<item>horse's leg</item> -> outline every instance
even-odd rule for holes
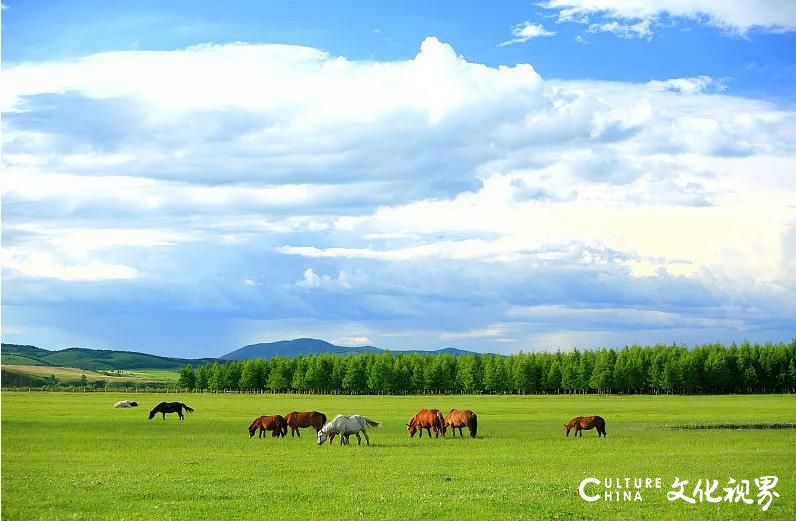
[[[463,437],[462,428],[463,427],[459,427],[459,431],[460,437]]]
[[[361,437],[358,431],[356,434],[355,432],[358,441],[358,445],[361,445]]]
[[[296,434],[300,439],[300,429],[298,428],[294,429],[296,430]]]
[[[429,438],[431,438],[431,429],[430,427],[426,427],[427,433]]]
[[[163,412],[162,413],[162,419],[165,420],[165,414],[167,413]]]
[[[363,430],[362,433],[364,434],[366,441],[366,442],[369,447],[369,438],[366,430]]]

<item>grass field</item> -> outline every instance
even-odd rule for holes
[[[639,396],[435,396],[379,397],[264,395],[160,395],[152,394],[3,392],[2,397],[2,519],[7,520],[99,519],[130,520],[171,519],[200,520],[237,519],[425,519],[793,519],[796,514],[796,429],[698,430],[670,428],[675,424],[796,422],[796,396],[709,396],[705,397]],[[294,410],[320,410],[329,415],[359,413],[383,422],[385,427],[371,432],[372,447],[316,446],[313,431],[305,430],[301,439],[248,439],[246,429],[255,416]],[[780,477],[775,490],[781,495],[766,513],[757,505],[670,502],[665,499],[675,476],[695,483],[699,478],[719,480],[718,496],[729,478],[752,479],[766,474]],[[471,408],[479,414],[478,439],[408,439],[405,422],[422,406]],[[576,494],[579,481],[587,477],[662,477],[663,489],[643,492],[643,502],[587,503]],[[586,431],[582,439],[564,438],[561,425],[575,415],[600,414],[606,418],[608,438],[597,438],[595,431]],[[147,421],[148,410],[161,400],[182,400],[197,409],[181,423],[175,416]],[[112,409],[113,402],[130,397],[143,405],[138,409]]]
[[[55,376],[59,383],[68,384],[73,384],[81,381],[81,376],[85,375],[88,382],[101,381],[105,382],[134,383],[176,383],[179,377],[179,372],[175,370],[161,369],[148,369],[102,372],[70,367],[47,366],[41,365],[9,365],[3,364],[2,368],[6,370],[41,377]],[[4,355],[2,360],[6,361],[6,356],[14,355]]]

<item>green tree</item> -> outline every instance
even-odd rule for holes
[[[550,391],[554,390],[557,392],[561,389],[562,385],[562,372],[560,366],[559,360],[555,359],[551,364],[547,372],[545,379],[545,387]]]
[[[283,391],[289,388],[292,378],[292,372],[290,366],[289,360],[284,357],[274,357],[271,361],[271,369],[267,381],[267,387],[274,391]]]
[[[192,364],[189,364],[180,371],[178,382],[178,386],[186,389],[193,390],[196,386],[196,375],[192,366]]]
[[[345,375],[342,383],[345,390],[349,392],[364,392],[367,387],[367,382],[365,362],[364,358],[360,356],[350,356],[347,360],[347,366]]]
[[[262,365],[259,360],[249,359],[249,360],[244,361],[239,383],[239,389],[246,391],[253,391],[262,389],[263,380],[262,373]]]
[[[195,386],[199,389],[209,389],[209,382],[212,371],[211,369],[211,365],[207,364],[201,366],[195,371],[196,375],[196,381]]]
[[[367,385],[368,389],[372,392],[379,393],[385,393],[390,392],[393,388],[393,376],[392,371],[393,365],[392,358],[389,352],[383,354],[379,354],[374,357],[373,362],[368,368]]]
[[[613,350],[602,349],[597,354],[593,371],[589,381],[589,386],[593,389],[600,391],[610,391],[613,387],[613,367],[615,363],[615,356]]]
[[[470,355],[463,355],[457,360],[456,375],[456,383],[457,387],[468,392],[480,391],[482,388],[481,377],[479,367],[479,360],[476,356]]]

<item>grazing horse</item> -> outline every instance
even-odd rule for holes
[[[149,417],[150,421],[159,411],[163,416],[164,421],[166,413],[177,413],[180,419],[183,420],[182,408],[189,412],[195,411],[187,405],[180,402],[161,402],[150,412]]]
[[[291,429],[291,437],[296,435],[300,438],[300,428],[304,428],[311,427],[315,428],[316,432],[320,430],[326,422],[326,415],[317,411],[305,412],[301,412],[293,411],[285,417],[287,424]]]
[[[273,415],[271,416],[260,416],[256,418],[248,428],[249,436],[250,438],[254,436],[255,432],[259,429],[259,438],[263,438],[265,431],[271,431],[272,437],[284,437],[287,433],[287,423],[284,417],[280,415]]]
[[[603,436],[607,436],[605,429],[605,420],[599,416],[590,416],[584,417],[580,416],[573,419],[567,424],[564,425],[564,431],[568,437],[570,430],[574,428],[575,432],[574,436],[578,436],[582,437],[582,430],[588,430],[596,427],[598,433],[598,437]]]
[[[348,444],[348,439],[351,434],[356,435],[359,444],[361,444],[360,432],[364,435],[368,446],[369,444],[369,438],[366,430],[368,427],[375,428],[381,427],[381,423],[375,421],[364,416],[358,415],[347,416],[341,415],[337,415],[333,420],[322,427],[317,434],[317,442],[320,446],[328,439],[331,444],[335,435],[341,435],[341,445]]]
[[[453,435],[455,437],[457,427],[459,430],[460,437],[462,437],[462,427],[467,427],[472,438],[475,438],[477,434],[477,415],[470,410],[461,410],[451,409],[444,421],[445,428],[452,427]]]
[[[424,427],[427,431],[429,438],[431,437],[431,429],[433,428],[435,435],[438,438],[440,434],[445,435],[445,421],[441,413],[438,409],[430,409],[423,408],[407,424],[407,429],[409,437],[413,437],[415,433],[419,430],[421,439]]]
[[[138,407],[138,403],[134,401],[126,400],[121,400],[123,401],[116,402],[113,407],[116,408],[125,408]]]

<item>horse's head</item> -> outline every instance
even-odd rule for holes
[[[317,445],[322,445],[329,437],[329,435],[322,429],[318,431],[317,436]]]
[[[257,429],[257,428],[254,424],[248,427],[249,436],[250,438],[253,437]]]
[[[154,417],[158,411],[157,407],[156,406],[149,414],[149,418],[150,420],[154,418]]]
[[[569,435],[570,431],[572,428],[571,424],[564,424],[564,431],[567,437]]]
[[[414,436],[417,431],[417,428],[414,417],[408,424],[407,422],[407,431],[410,438]]]

